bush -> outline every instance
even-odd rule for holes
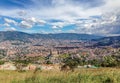
[[[6,62],[1,60],[0,61],[0,65],[4,64]]]
[[[64,65],[61,66],[61,70],[62,70],[66,68],[67,68],[68,71],[68,69],[73,71],[74,71],[74,67],[75,68],[79,65],[80,59],[76,57],[68,56],[70,57],[65,58],[63,61]],[[70,68],[68,68],[68,67],[69,67]]]
[[[117,66],[117,63],[115,58],[111,56],[105,56],[104,58],[103,56],[103,61],[101,65],[101,66],[106,67],[113,67]]]

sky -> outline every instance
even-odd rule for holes
[[[0,0],[0,31],[20,31],[30,33],[45,33],[43,34],[52,33],[72,33],[89,34],[100,35],[109,36],[113,36],[120,35],[120,0]]]

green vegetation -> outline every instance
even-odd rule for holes
[[[120,69],[120,54],[119,56],[117,52],[117,55],[113,54],[114,55],[110,55],[104,56],[100,58],[96,58],[90,59],[88,58],[89,56],[90,55],[86,56],[78,56],[74,55],[66,54],[61,55],[60,58],[61,62],[63,63],[61,67],[61,70],[66,70],[64,69],[69,70],[67,69],[74,71],[75,68],[79,66],[90,65],[96,67],[119,67]]]
[[[5,61],[0,60],[0,65],[2,65],[6,62]]]
[[[74,71],[75,68],[79,65],[80,61],[81,60],[77,57],[68,55],[69,56],[63,55],[65,56],[62,62],[63,63],[65,63],[61,66],[61,70],[67,70],[65,69],[69,70],[67,69]]]
[[[58,70],[54,71],[53,70],[49,71],[38,71],[35,73],[33,73],[34,71],[19,72],[15,71],[0,71],[0,82],[3,83],[120,83],[120,69],[112,68],[99,68],[97,69],[77,69],[73,72],[66,72],[56,71]]]
[[[7,50],[0,49],[0,59],[4,58],[7,54]]]
[[[106,56],[102,59],[105,61],[102,62],[102,66],[105,67],[113,67],[117,66],[117,63],[119,63],[115,60],[117,59],[111,56]]]

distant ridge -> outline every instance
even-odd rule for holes
[[[100,36],[91,35],[87,34],[83,34],[71,33],[62,33],[48,34],[42,34],[36,33],[38,34],[35,33],[31,34],[23,32],[15,31],[0,31],[0,41],[11,40],[27,41],[29,41],[30,37],[32,39],[38,38],[36,39],[50,39],[65,40],[89,40],[103,38]]]
[[[120,36],[109,36],[111,37],[106,37],[95,40],[97,43],[96,42],[95,46],[107,46],[120,47]]]

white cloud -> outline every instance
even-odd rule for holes
[[[60,27],[55,26],[52,26],[52,29],[56,29]]]
[[[5,18],[4,19],[5,23],[17,25],[18,23],[15,21],[11,19]]]
[[[36,24],[37,23],[39,25],[45,25],[46,23],[46,21],[42,20],[37,20]]]
[[[52,27],[52,29],[59,29],[63,28],[68,25],[75,24],[77,25],[77,28],[72,32],[83,33],[101,34],[103,35],[110,34],[115,34],[119,32],[120,30],[120,10],[119,12],[120,6],[120,0],[101,0],[92,0],[96,2],[89,1],[85,3],[84,2],[86,0],[55,0],[51,0],[52,2],[52,6],[48,7],[41,7],[40,2],[40,0],[31,0],[36,4],[34,8],[32,5],[32,7],[24,9],[25,10],[17,9],[9,10],[5,9],[1,9],[0,11],[1,15],[11,16],[19,18],[24,18],[20,24],[18,24],[22,27],[27,28],[31,28],[37,24],[40,25],[47,23],[45,20],[50,20],[55,19],[63,21],[64,22],[58,22],[52,23],[54,22],[49,22],[49,26],[50,24]],[[7,18],[6,23],[11,24],[11,23],[16,24],[15,22],[8,19]],[[90,16],[101,16],[101,18],[90,18]],[[102,1],[105,1],[105,3],[100,5],[98,4]],[[76,1],[79,2],[79,1],[82,2],[79,4],[75,3]],[[90,19],[88,20],[78,20],[80,19]],[[96,3],[100,6],[98,6],[94,3]],[[91,6],[93,5],[94,7]],[[42,18],[43,20],[41,20]],[[94,6],[95,5],[97,6]]]
[[[82,23],[79,24],[78,22],[77,27],[75,31],[79,33],[83,32],[81,33],[87,33],[87,34],[91,33],[91,34],[106,35],[113,34],[113,35],[117,33],[119,34],[120,29],[120,25],[119,20],[120,20],[120,16],[114,13],[115,12],[111,12],[109,13],[105,13],[101,16],[102,18],[101,19],[97,19],[94,21],[93,22],[94,18],[90,18],[89,20],[92,20],[90,21],[87,20],[86,22]]]
[[[106,4],[99,8],[103,11],[101,12],[112,12],[118,10],[119,10],[120,6],[120,0],[113,0],[115,1],[111,0],[106,0],[106,2],[105,0]]]
[[[20,16],[24,16],[28,14],[27,13],[25,10],[20,10],[22,11],[18,11],[18,15]]]
[[[103,13],[104,12],[116,9],[118,9],[120,6],[119,4],[120,2],[119,0],[106,0],[104,5],[96,7],[92,7],[94,8],[90,7],[85,9],[84,6],[84,4],[89,4],[94,5],[96,4],[91,4],[95,2],[98,4],[99,1],[99,3],[104,0],[98,1],[100,0],[94,0],[94,2],[90,1],[86,1],[85,3],[81,2],[85,0],[78,1],[80,0],[58,0],[60,1],[56,0],[51,0],[53,6],[47,7],[43,6],[42,8],[41,5],[40,0],[33,0],[31,1],[37,5],[34,5],[34,8],[33,6],[29,8],[23,10],[19,9],[7,10],[3,9],[5,10],[0,10],[3,15],[16,16],[25,16],[23,17],[31,16],[39,18],[48,19],[59,19],[64,20],[69,19],[74,20],[74,18],[84,18],[95,15],[99,15]],[[81,3],[79,5],[75,3],[77,2]],[[46,2],[44,1],[43,1],[44,3]],[[26,14],[27,12],[27,16]]]
[[[32,24],[36,23],[37,21],[38,20],[34,17],[30,17],[32,18],[23,19],[26,21]]]
[[[33,27],[33,25],[28,22],[24,21],[23,21],[18,25],[23,28],[27,28],[28,29]]]
[[[5,28],[5,31],[16,31],[16,28],[12,27],[9,27]]]
[[[6,27],[10,27],[11,25],[7,23],[3,24],[2,26]]]
[[[68,24],[65,22],[56,22],[54,23],[50,23],[53,27],[52,26],[53,29],[62,28]]]
[[[28,28],[28,29],[33,27],[34,26],[39,25],[43,25],[47,22],[46,21],[38,19],[35,18],[35,17],[32,17],[28,18],[24,18],[23,21],[21,21],[20,25],[19,23],[20,27],[24,28]]]

